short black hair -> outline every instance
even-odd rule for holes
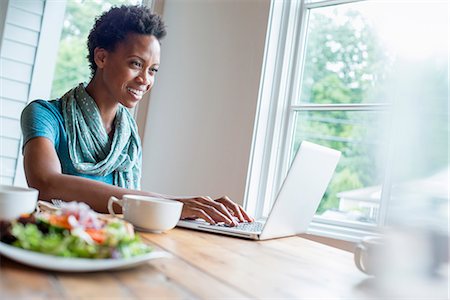
[[[91,76],[94,76],[97,69],[97,66],[94,60],[94,50],[98,47],[106,49],[108,51],[114,51],[117,44],[125,39],[128,33],[135,33],[155,36],[159,42],[166,34],[165,24],[159,15],[153,14],[149,7],[138,5],[134,5],[128,6],[124,5],[119,7],[113,7],[108,11],[97,17],[94,25],[89,34],[87,42],[88,50],[88,56],[91,72]]]

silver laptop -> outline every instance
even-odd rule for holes
[[[176,226],[187,228],[245,238],[257,240],[262,240],[290,236],[306,232],[330,181],[336,167],[341,154],[339,151],[305,141],[303,141],[284,181],[276,199],[266,220],[260,220],[250,223],[242,223],[238,226],[234,227],[230,227],[219,225],[212,225],[200,219],[194,220],[180,220]]]

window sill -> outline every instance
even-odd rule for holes
[[[306,233],[300,236],[347,251],[353,252],[356,244],[360,242],[363,237],[368,236],[379,236],[380,234],[375,226],[368,226],[365,229],[362,225],[360,228],[351,227],[347,227],[342,225],[332,224],[328,224],[323,222],[313,221],[310,225]]]
[[[353,253],[357,243],[333,238],[329,237],[326,237],[308,233],[304,233],[306,234],[300,234],[299,237],[303,238],[323,244],[339,249],[349,252]]]

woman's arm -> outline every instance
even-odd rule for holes
[[[242,208],[226,197],[214,200],[208,197],[194,197],[186,198],[136,190],[132,190],[77,176],[62,174],[61,165],[53,144],[49,139],[42,137],[36,137],[27,142],[24,148],[24,167],[28,185],[39,190],[39,198],[44,200],[57,199],[61,199],[65,201],[80,201],[85,202],[95,210],[101,212],[107,212],[107,201],[112,196],[119,198],[126,194],[134,194],[158,197],[180,201],[184,203],[181,218],[202,218],[211,223],[224,222],[232,226],[237,224],[233,217],[234,216],[240,221],[253,221]]]

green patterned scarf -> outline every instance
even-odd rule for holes
[[[66,93],[62,98],[62,112],[64,119],[68,140],[69,155],[76,170],[81,173],[98,176],[105,176],[113,173],[113,184],[120,187],[135,189],[140,189],[141,164],[141,146],[136,124],[133,118],[127,109],[119,104],[114,123],[115,131],[111,142],[102,123],[100,112],[96,103],[86,92],[84,84],[82,84]]]

